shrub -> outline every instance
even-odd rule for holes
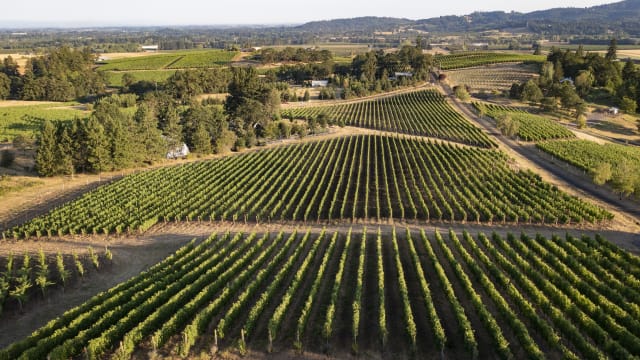
[[[15,154],[13,151],[5,149],[1,151],[0,156],[0,166],[8,168],[9,167],[14,164],[15,158]]]

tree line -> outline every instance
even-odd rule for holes
[[[617,59],[617,41],[612,38],[608,51],[604,56],[598,53],[585,52],[582,45],[575,51],[552,48],[540,70],[540,77],[521,84],[514,84],[511,89],[510,96],[534,103],[538,103],[547,110],[556,110],[559,103],[563,108],[574,110],[577,119],[583,122],[583,116],[586,111],[585,99],[593,100],[596,95],[596,90],[604,90],[610,103],[617,106],[622,110],[628,113],[635,113],[640,103],[640,72],[635,64],[629,60],[622,62]]]
[[[104,93],[105,89],[105,80],[100,73],[93,71],[95,56],[88,48],[80,50],[73,50],[67,46],[49,50],[44,56],[36,57],[29,59],[26,64],[24,74],[20,73],[18,64],[13,58],[7,57],[0,66],[0,99],[10,98],[27,100],[68,101],[81,98],[85,98]]]

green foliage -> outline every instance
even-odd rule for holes
[[[95,252],[91,246],[89,246],[88,249],[89,257],[92,263],[96,270],[98,270],[100,266],[98,254]]]
[[[20,78],[23,82],[20,96],[24,100],[68,101],[85,97],[98,95],[104,92],[104,82],[101,76],[93,70],[94,56],[88,48],[81,50],[74,50],[66,46],[52,48],[43,56],[30,59],[25,70],[25,75]]]
[[[38,255],[38,267],[35,274],[35,283],[40,289],[44,298],[46,288],[50,286],[56,284],[49,280],[50,276],[49,268],[47,262],[46,257],[43,250],[40,248]]]
[[[623,97],[620,101],[620,109],[626,113],[629,114],[634,114],[637,110],[638,105],[636,101],[633,99],[627,97]]]
[[[463,101],[468,101],[470,98],[471,97],[469,93],[464,85],[459,85],[454,88],[454,93],[457,98]]]
[[[122,87],[123,91],[128,91],[131,89],[127,86],[139,81],[164,84],[171,76],[175,74],[176,70],[141,70],[139,71],[133,70],[131,71],[102,71],[102,73],[106,78],[107,85],[111,87]]]
[[[56,269],[61,282],[61,284],[64,288],[71,274],[69,270],[66,269],[63,256],[61,252],[59,250],[56,255]]]
[[[55,133],[56,129],[53,123],[47,120],[45,120],[42,126],[42,129],[37,141],[38,143],[38,149],[35,161],[36,168],[39,174],[45,176],[53,176],[56,172],[57,168],[56,145],[56,135]]]
[[[12,166],[15,160],[15,154],[16,153],[11,150],[5,149],[1,151],[0,152],[0,166],[3,167],[8,168]]]
[[[74,252],[72,255],[73,256],[74,264],[76,271],[80,277],[84,277],[85,273],[85,271],[84,266],[77,253]]]
[[[591,171],[592,176],[594,183],[598,185],[602,185],[611,180],[613,174],[611,164],[606,162],[602,162],[594,167]]]

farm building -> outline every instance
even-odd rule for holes
[[[615,107],[612,107],[608,109],[609,114],[614,115],[618,115],[619,113],[619,108]]]
[[[141,47],[143,51],[158,51],[159,49],[159,45],[144,45]]]
[[[312,80],[311,83],[311,87],[315,88],[318,87],[324,87],[328,86],[328,80]]]
[[[183,158],[189,155],[190,152],[188,146],[184,143],[182,143],[182,144],[173,149],[168,151],[166,155],[167,160],[168,159],[176,159]]]
[[[409,78],[413,76],[413,73],[409,72],[395,72],[394,74],[395,78],[405,77],[409,77]]]

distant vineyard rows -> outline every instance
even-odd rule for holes
[[[317,118],[322,113],[331,119],[348,125],[387,131],[391,131],[414,135],[419,135],[439,138],[462,143],[486,147],[492,147],[496,144],[485,134],[453,109],[446,101],[443,95],[433,90],[427,90],[368,101],[325,107],[307,107],[284,110],[282,116],[306,119]]]
[[[539,115],[531,114],[525,111],[514,108],[499,105],[483,103],[474,103],[474,107],[480,112],[489,116],[495,120],[502,116],[509,116],[514,121],[518,122],[518,130],[516,135],[521,139],[525,141],[536,141],[571,138],[575,138],[575,134],[562,125],[554,121]]]
[[[547,58],[543,55],[536,55],[512,53],[482,52],[463,52],[465,53],[460,53],[445,55],[435,55],[435,63],[443,70],[450,70],[471,67],[494,64],[512,62],[544,62]]]

